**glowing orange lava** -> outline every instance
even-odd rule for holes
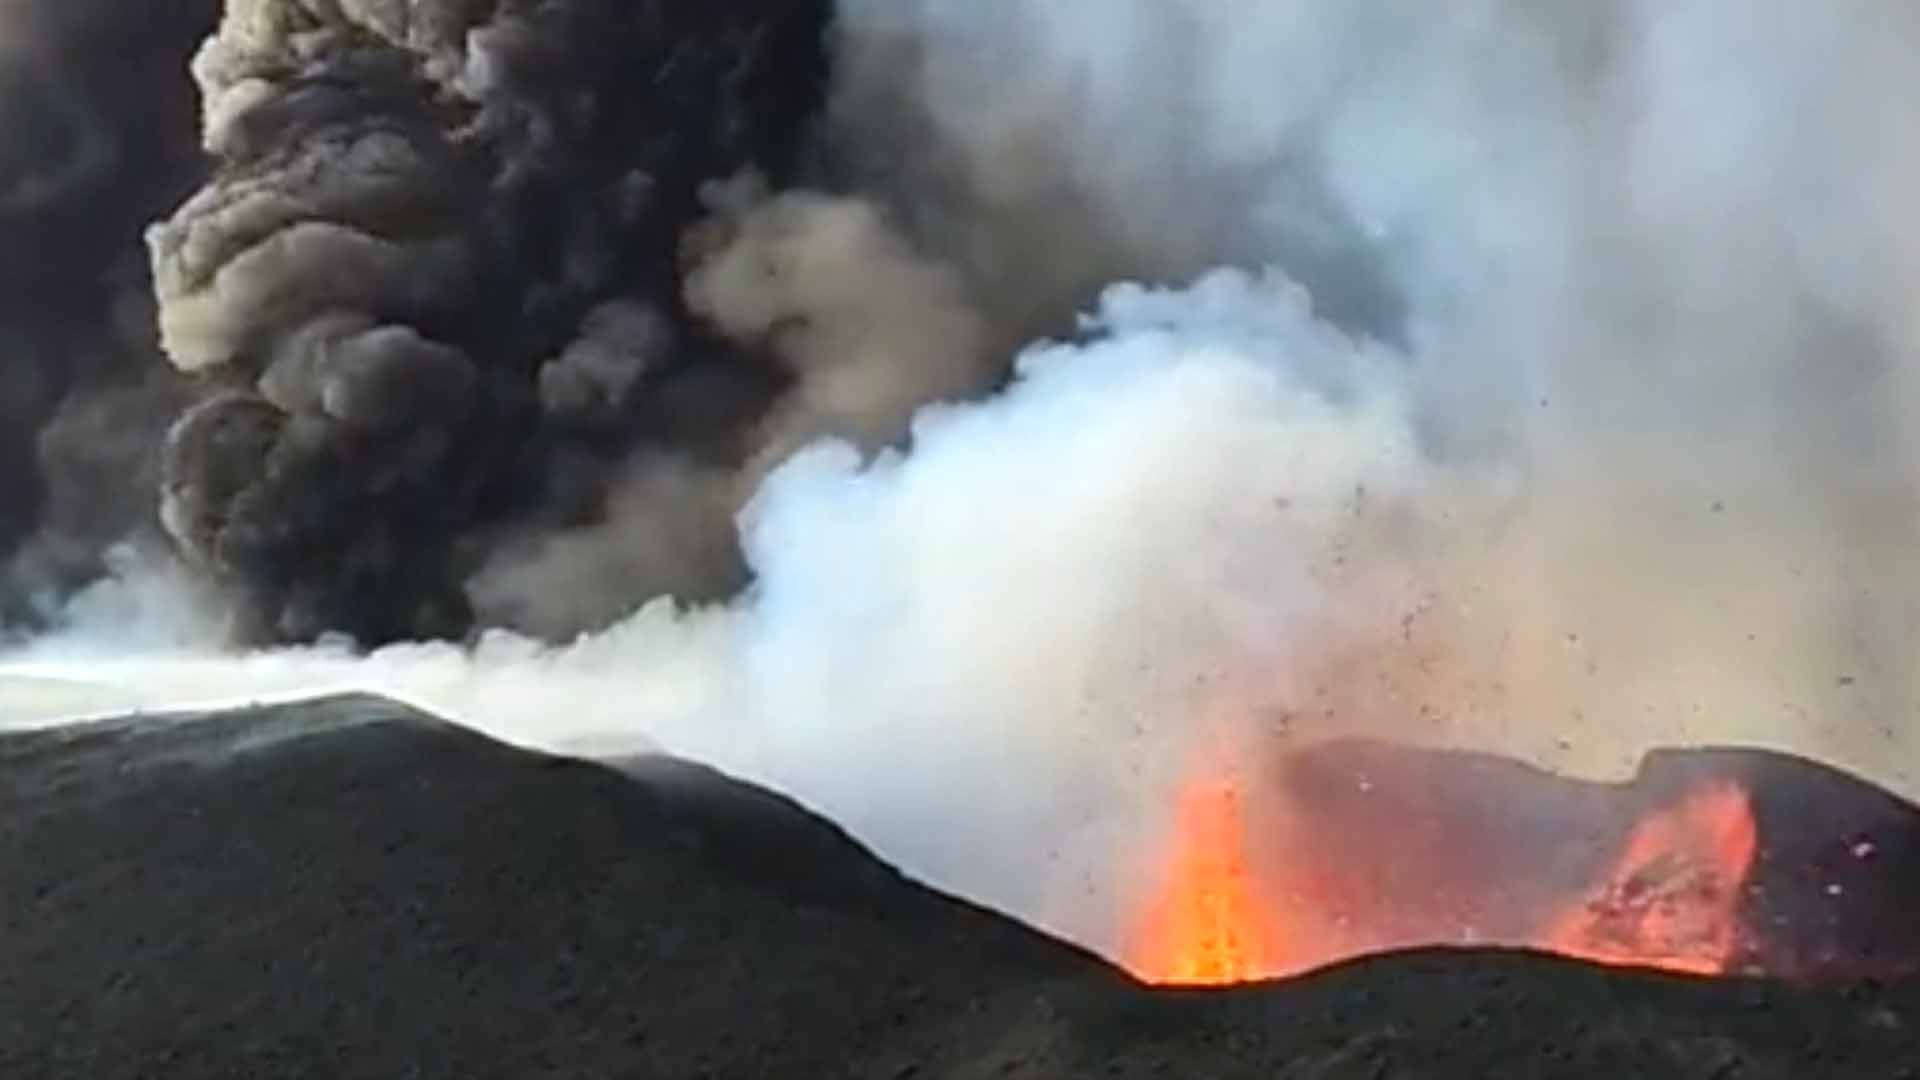
[[[1697,974],[1726,974],[1740,947],[1740,901],[1757,849],[1757,827],[1746,790],[1729,780],[1700,789],[1677,806],[1642,821],[1632,833],[1619,861],[1582,904],[1559,918],[1545,936],[1544,948],[1597,963],[1651,967]]]
[[[1128,965],[1142,980],[1167,985],[1214,986],[1241,983],[1279,974],[1287,968],[1283,958],[1284,939],[1277,925],[1277,909],[1266,901],[1247,862],[1246,828],[1240,792],[1232,780],[1203,775],[1186,784],[1179,797],[1170,854],[1163,879],[1128,949]]]
[[[1160,871],[1124,951],[1125,965],[1146,982],[1178,986],[1222,986],[1290,975],[1365,953],[1415,946],[1459,944],[1467,939],[1448,932],[1444,916],[1409,934],[1407,916],[1434,907],[1433,890],[1396,888],[1366,870],[1370,860],[1395,859],[1390,845],[1411,836],[1339,837],[1315,826],[1311,817],[1249,837],[1244,796],[1231,767],[1197,771],[1179,790],[1168,840],[1156,850]],[[1541,916],[1514,913],[1518,924],[1475,939],[1478,944],[1529,947],[1602,964],[1644,967],[1704,975],[1728,974],[1742,961],[1742,899],[1756,855],[1759,832],[1748,793],[1739,783],[1724,779],[1703,783],[1678,801],[1639,818],[1585,886],[1567,886],[1563,901],[1534,908]],[[1507,895],[1511,883],[1480,881],[1485,895]],[[1354,875],[1328,874],[1328,868],[1357,859]],[[1471,858],[1461,858],[1461,873],[1473,874]],[[1374,884],[1357,892],[1339,881]],[[1292,907],[1275,904],[1276,897],[1291,897]]]

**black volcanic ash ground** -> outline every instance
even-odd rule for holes
[[[383,702],[360,698],[176,722],[124,722],[0,738],[0,1074],[10,1078],[223,1077],[889,1077],[1692,1078],[1861,1078],[1920,1076],[1920,982],[1803,989],[1767,982],[1696,982],[1518,955],[1431,953],[1379,958],[1284,984],[1216,993],[1149,991],[1079,951],[906,881],[827,824],[779,798],[679,763],[657,762],[628,771],[524,753]]]

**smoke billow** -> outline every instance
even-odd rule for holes
[[[661,744],[773,782],[815,803],[918,873],[1098,945],[1112,944],[1131,844],[1158,818],[1185,755],[1206,737],[1304,742],[1351,732],[1505,751],[1572,771],[1615,771],[1653,743],[1759,742],[1824,757],[1911,792],[1920,573],[1913,431],[1919,368],[1920,14],[1902,0],[1458,4],[841,0],[805,172],[722,153],[688,169],[656,245],[620,246],[604,275],[565,229],[602,237],[626,168],[585,168],[564,115],[474,87],[596,86],[592,35],[499,30],[487,17],[355,30],[242,16],[201,60],[222,171],[155,238],[163,331],[176,364],[235,377],[174,430],[165,518],[189,552],[257,595],[306,596],[279,634],[414,634],[430,581],[461,597],[463,618],[574,644],[494,631],[465,646],[411,643],[363,655],[342,644],[232,658],[178,643],[182,606],[135,574],[83,593],[81,606],[158,645],[101,636],[96,616],[28,651],[17,671],[137,680],[153,701],[374,687],[536,745]],[[691,122],[661,113],[619,129],[620,155]],[[367,619],[370,594],[403,614]],[[530,173],[541,196],[504,199]]]
[[[538,527],[585,525],[606,513],[612,481],[643,455],[739,455],[730,429],[763,408],[782,380],[749,352],[695,327],[678,295],[678,246],[705,183],[751,169],[784,174],[818,105],[824,82],[824,1],[700,6],[584,0],[558,4],[448,2],[408,6],[235,0],[192,64],[203,97],[204,143],[218,163],[211,181],[150,234],[162,345],[178,369],[225,388],[180,418],[167,439],[162,517],[185,555],[240,594],[253,636],[300,640],[340,631],[368,641],[461,634],[474,619],[463,572]],[[645,413],[666,398],[683,432],[648,430]]]
[[[1456,466],[1501,463],[1518,473],[1513,497],[1482,515],[1459,510],[1467,557],[1441,574],[1410,634],[1448,659],[1391,675],[1402,709],[1507,725],[1509,743],[1564,759],[1559,743],[1632,747],[1649,738],[1819,739],[1857,763],[1886,765],[1912,710],[1912,449],[1916,216],[1910,207],[1920,132],[1907,56],[1920,21],[1896,2],[1814,13],[1790,5],[1658,4],[1285,5],[1253,11],[1225,3],[1036,5],[1013,1],[990,5],[848,4],[856,26],[837,104],[851,141],[895,150],[901,112],[873,106],[889,85],[918,117],[907,151],[942,171],[921,212],[952,258],[1013,293],[1032,282],[1008,271],[1039,252],[1048,307],[1081,285],[1045,271],[1049,251],[1097,276],[1180,276],[1198,260],[1276,264],[1308,286],[1321,316],[1404,351],[1403,380],[1424,455]],[[876,184],[888,198],[914,205],[920,177]],[[1387,650],[1365,649],[1348,687],[1373,679]]]
[[[606,752],[656,745],[765,779],[806,796],[857,833],[912,853],[916,871],[1084,938],[1107,938],[1087,895],[1106,898],[1112,859],[1147,825],[1197,720],[1276,715],[1309,691],[1310,672],[1271,681],[1253,678],[1280,659],[1366,645],[1375,622],[1396,620],[1414,595],[1421,553],[1450,543],[1391,375],[1399,360],[1314,321],[1304,292],[1282,277],[1220,272],[1183,291],[1115,289],[1087,329],[1097,343],[1036,348],[1023,356],[1014,389],[1000,401],[927,410],[913,424],[911,453],[868,454],[846,440],[811,445],[772,472],[741,515],[743,546],[755,583],[736,603],[689,612],[664,599],[564,649],[497,632],[467,651],[450,645],[397,645],[362,657],[343,645],[230,658],[176,651],[178,603],[107,586],[88,596],[127,637],[48,641],[21,671],[142,685],[155,700],[213,703],[361,687],[387,692],[520,742]]]
[[[747,455],[727,468],[658,456],[633,463],[611,483],[603,515],[591,525],[535,532],[520,543],[500,546],[467,584],[485,621],[557,639],[612,624],[643,600],[658,596],[724,598],[747,580],[733,543],[734,519],[769,469],[815,439],[848,438],[870,453],[902,438],[915,411],[926,402],[977,394],[1000,373],[984,342],[984,326],[955,270],[913,252],[872,203],[805,190],[771,196],[748,183],[719,194],[714,214],[688,239],[696,256],[682,296],[690,313],[725,338],[766,355],[786,382],[786,390],[746,430]],[[603,402],[626,376],[605,346],[591,345],[562,366],[542,370],[546,394]],[[611,332],[651,341],[657,322],[605,311]]]
[[[152,448],[188,395],[159,361],[152,328],[153,304],[137,233],[142,225],[190,188],[200,173],[191,144],[179,134],[192,121],[192,89],[182,65],[193,43],[213,22],[217,0],[185,0],[127,7],[116,3],[13,0],[0,6],[0,289],[0,584],[0,627],[39,625],[63,593],[102,573],[105,548],[140,533],[157,540],[153,509],[158,472]]]

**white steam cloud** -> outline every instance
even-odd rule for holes
[[[687,612],[660,601],[565,649],[498,634],[472,650],[410,645],[363,658],[327,648],[235,658],[111,639],[92,618],[16,657],[17,675],[83,677],[155,702],[358,688],[382,690],[520,742],[557,747],[659,745],[771,782],[822,809],[911,871],[1101,948],[1115,945],[1124,879],[1196,740],[1226,731],[1300,741],[1355,732],[1504,751],[1575,772],[1617,771],[1651,745],[1719,741],[1773,745],[1826,758],[1913,794],[1920,557],[1915,479],[1920,359],[1920,10],[1902,0],[1511,3],[847,0],[833,143],[873,204],[793,195],[755,212],[767,238],[693,286],[733,333],[785,333],[783,358],[822,387],[815,415],[904,416],[912,403],[978,389],[980,356],[1121,278],[1188,283],[1110,288],[1074,343],[1027,347],[1014,385],[988,400],[921,411],[907,449],[869,462],[845,443],[814,444],[772,471],[740,511],[753,588],[733,605]],[[565,552],[533,592],[591,586]],[[910,257],[876,224],[883,204],[934,260]],[[106,585],[88,603],[124,602],[126,585]]]
[[[911,455],[887,454],[868,464],[848,443],[818,444],[775,471],[743,514],[744,544],[758,584],[732,607],[685,613],[659,602],[605,633],[557,651],[502,633],[468,654],[449,646],[403,646],[360,659],[339,648],[246,657],[140,656],[124,641],[102,644],[97,623],[73,639],[43,641],[15,670],[141,686],[153,701],[264,698],[329,689],[377,689],[522,743],[604,751],[660,745],[793,790],[929,877],[1080,936],[1105,941],[1119,905],[1105,891],[1119,846],[1151,822],[1197,718],[1272,718],[1320,702],[1294,659],[1365,649],[1416,609],[1423,551],[1443,548],[1448,527],[1426,493],[1444,488],[1418,457],[1391,357],[1312,320],[1304,293],[1285,279],[1221,272],[1183,291],[1114,290],[1096,323],[1098,344],[1039,348],[1024,356],[1017,387],[995,402],[930,409],[916,421]],[[88,598],[151,639],[155,625],[130,615],[151,607],[106,586]],[[1037,822],[1053,873],[1033,874]],[[1334,733],[1341,724],[1305,720],[1302,728]]]

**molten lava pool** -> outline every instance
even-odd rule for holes
[[[1810,762],[1753,751],[1672,751],[1653,754],[1630,785],[1571,781],[1498,758],[1355,742],[1334,743],[1292,755],[1274,772],[1249,775],[1215,762],[1194,771],[1178,794],[1167,833],[1153,854],[1158,871],[1132,922],[1123,960],[1142,980],[1167,985],[1224,985],[1297,974],[1359,955],[1424,946],[1530,947],[1587,961],[1707,976],[1763,974],[1809,977],[1904,973],[1920,968],[1920,934],[1907,914],[1920,898],[1920,813],[1884,792]]]

